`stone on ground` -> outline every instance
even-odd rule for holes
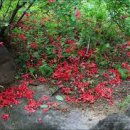
[[[15,75],[15,66],[14,61],[7,49],[3,46],[0,46],[0,85],[3,85],[4,87],[9,84],[13,82]]]
[[[124,114],[116,113],[112,114],[107,117],[104,119],[100,121],[99,122],[98,124],[91,129],[89,130],[130,130],[130,108],[129,106],[127,110]]]

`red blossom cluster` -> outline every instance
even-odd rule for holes
[[[61,63],[59,63],[53,74],[53,78],[57,80],[57,86],[58,84],[61,89],[61,92],[65,94],[66,96],[66,101],[73,102],[82,102],[86,103],[86,102],[90,103],[94,103],[97,99],[102,98],[104,98],[111,102],[112,102],[112,98],[113,90],[111,87],[121,83],[121,78],[119,73],[118,70],[114,69],[111,69],[107,72],[102,75],[106,78],[104,82],[99,82],[92,90],[91,85],[92,85],[91,80],[95,80],[97,74],[99,76],[98,68],[96,63],[94,61],[88,62],[86,62],[87,57],[86,56],[87,54],[82,49],[82,55],[79,55],[79,57],[73,58],[71,57],[67,60]],[[92,53],[90,56],[91,57]]]
[[[127,44],[128,47],[130,47],[130,41],[128,41]],[[128,51],[127,54],[128,57],[130,57],[130,51]]]
[[[18,86],[11,87],[0,93],[0,108],[6,107],[9,106],[7,107],[12,107],[12,105],[16,105],[20,104],[20,100],[18,99],[26,98],[28,102],[27,104],[24,108],[27,112],[32,113],[36,111],[40,106],[44,104],[48,105],[48,108],[47,109],[45,108],[42,110],[43,112],[44,113],[48,111],[49,109],[53,108],[57,108],[59,104],[57,102],[53,102],[49,101],[50,97],[46,95],[42,96],[39,100],[34,99],[34,95],[35,93],[31,89],[30,90],[28,86],[31,81],[30,82],[28,78],[28,74],[23,75],[24,81]],[[3,114],[2,117],[4,120],[8,120],[9,118],[9,114]]]
[[[130,46],[130,41],[129,42],[128,40],[127,45]]]
[[[9,119],[9,114],[3,114],[2,117],[2,119],[6,121],[7,120]]]
[[[17,86],[11,87],[0,93],[0,108],[2,108],[7,106],[14,105],[12,104],[16,105],[20,103],[18,99],[22,98],[26,98],[29,99],[33,98],[33,96],[34,92],[30,89],[27,87],[28,82],[24,81],[21,85]]]
[[[24,41],[26,40],[26,36],[24,34],[20,34],[19,36],[19,40],[20,39]]]
[[[60,63],[57,67],[56,71],[53,73],[53,77],[56,79],[65,80],[63,81],[68,81],[70,79],[72,68],[73,70],[72,66],[71,66],[66,62],[62,62],[64,63]]]
[[[53,68],[53,73],[51,77],[49,77],[49,81],[47,78],[41,76],[36,79],[42,83],[47,82],[53,82],[54,84],[59,86],[61,91],[66,97],[66,101],[72,102],[93,103],[100,98],[104,98],[110,101],[111,103],[113,91],[112,87],[116,86],[116,85],[121,83],[121,78],[120,74],[117,69],[116,70],[112,64],[111,68],[107,68],[107,73],[104,69],[104,74],[100,74],[99,71],[98,64],[96,60],[96,51],[93,49],[85,47],[83,48],[79,48],[76,40],[69,39],[68,36],[65,40],[64,38],[64,44],[62,40],[63,36],[58,36],[56,40],[51,36],[48,34],[49,45],[43,44],[41,45],[36,42],[31,42],[31,44],[29,44],[29,49],[32,51],[29,51],[29,58],[25,62],[27,69],[34,68],[36,71],[40,69],[38,68],[43,65],[43,61],[47,62],[48,66]],[[27,110],[34,111],[39,106],[39,102],[35,102],[34,100],[30,100],[26,109]],[[34,28],[28,25],[24,25],[21,21],[21,23],[19,23],[20,28],[25,32],[28,30]],[[76,9],[75,11],[75,15],[76,19],[80,19],[81,15],[80,9]],[[27,42],[26,33],[25,34],[21,34],[17,37],[21,40]],[[122,67],[127,69],[130,74],[130,66],[128,63],[124,63],[123,62]],[[26,74],[24,75],[23,76],[24,80],[31,82],[32,82],[30,79],[30,75]],[[122,45],[123,49],[127,49],[128,46],[130,46],[130,42],[127,42],[127,45]],[[106,60],[110,60],[110,57],[106,54],[103,55]],[[48,0],[49,3],[53,3],[57,1],[55,0]],[[34,37],[38,39],[40,37],[36,34]],[[31,16],[27,14],[25,15],[28,19]],[[47,58],[51,55],[55,55],[55,57]],[[48,54],[44,51],[45,50],[49,49]],[[103,77],[104,81],[100,80],[100,77]],[[117,45],[114,49],[119,49]],[[38,56],[34,56],[34,54],[38,54]],[[34,19],[33,23],[37,22]],[[27,96],[28,95],[32,95],[28,92]],[[129,52],[127,52],[128,57],[129,56]],[[113,58],[117,58],[119,57],[115,57]]]
[[[37,49],[38,48],[38,44],[34,42],[30,44],[30,47],[33,49]]]
[[[35,112],[38,108],[41,104],[42,106],[42,102],[37,101],[33,99],[31,99],[25,107],[25,110],[31,113]]]

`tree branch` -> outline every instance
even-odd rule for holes
[[[4,21],[7,14],[10,8],[13,1],[11,0],[10,1],[9,5],[4,15],[3,16],[3,21]]]
[[[34,4],[35,0],[34,1],[30,3],[26,10],[25,10],[21,16],[18,20],[16,24],[17,27],[17,24],[21,21],[25,14],[32,6]]]
[[[2,7],[2,0],[0,0],[0,10]]]
[[[0,9],[2,9],[3,4],[4,0],[0,0]]]
[[[14,10],[11,17],[9,21],[9,25],[12,23],[16,15],[20,8],[21,8],[28,2],[23,2],[20,6],[19,4],[19,0],[18,2],[15,9]]]
[[[20,0],[18,0],[17,4],[13,12],[9,21],[9,25],[7,26],[5,26],[1,28],[0,33],[4,35],[5,30],[8,28],[13,21],[20,8],[21,8],[28,2],[23,2],[20,6],[19,2],[20,4]]]

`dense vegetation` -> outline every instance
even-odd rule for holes
[[[53,90],[52,95],[56,91],[61,91],[65,95],[67,101],[76,102],[87,102],[92,103],[100,98],[104,98],[112,102],[113,87],[121,82],[122,79],[126,80],[130,78],[130,32],[130,0],[56,0],[32,0],[28,1],[24,0],[1,0],[0,11],[0,29],[1,41],[5,42],[6,46],[11,46],[15,53],[15,56],[18,69],[17,79],[21,74],[25,81],[29,81],[33,79],[48,83]]]

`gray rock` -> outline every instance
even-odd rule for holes
[[[99,122],[98,124],[91,129],[89,130],[130,130],[130,106],[129,106],[126,112],[124,113],[126,114],[115,113],[111,115],[110,115],[104,119],[100,121]]]
[[[115,114],[110,115],[104,119],[100,121],[99,122],[96,126],[89,130],[130,130],[130,118],[123,114],[119,114],[115,113]]]
[[[126,115],[130,117],[130,104],[125,112]]]
[[[98,122],[98,116],[95,120],[89,121],[89,118],[93,115],[89,115],[88,111],[86,115],[83,114],[81,110],[77,109],[72,109],[68,112],[63,112],[55,110],[51,110],[46,113],[43,113],[41,108],[39,108],[36,112],[32,113],[31,114],[24,110],[24,105],[27,104],[26,101],[23,100],[21,104],[17,106],[15,106],[11,109],[0,109],[0,117],[5,113],[9,113],[10,116],[8,120],[6,121],[1,118],[0,119],[0,130],[82,130],[89,130],[89,128],[90,128]]]
[[[15,75],[15,66],[14,61],[7,49],[3,46],[0,46],[0,85],[7,85],[13,82]]]

